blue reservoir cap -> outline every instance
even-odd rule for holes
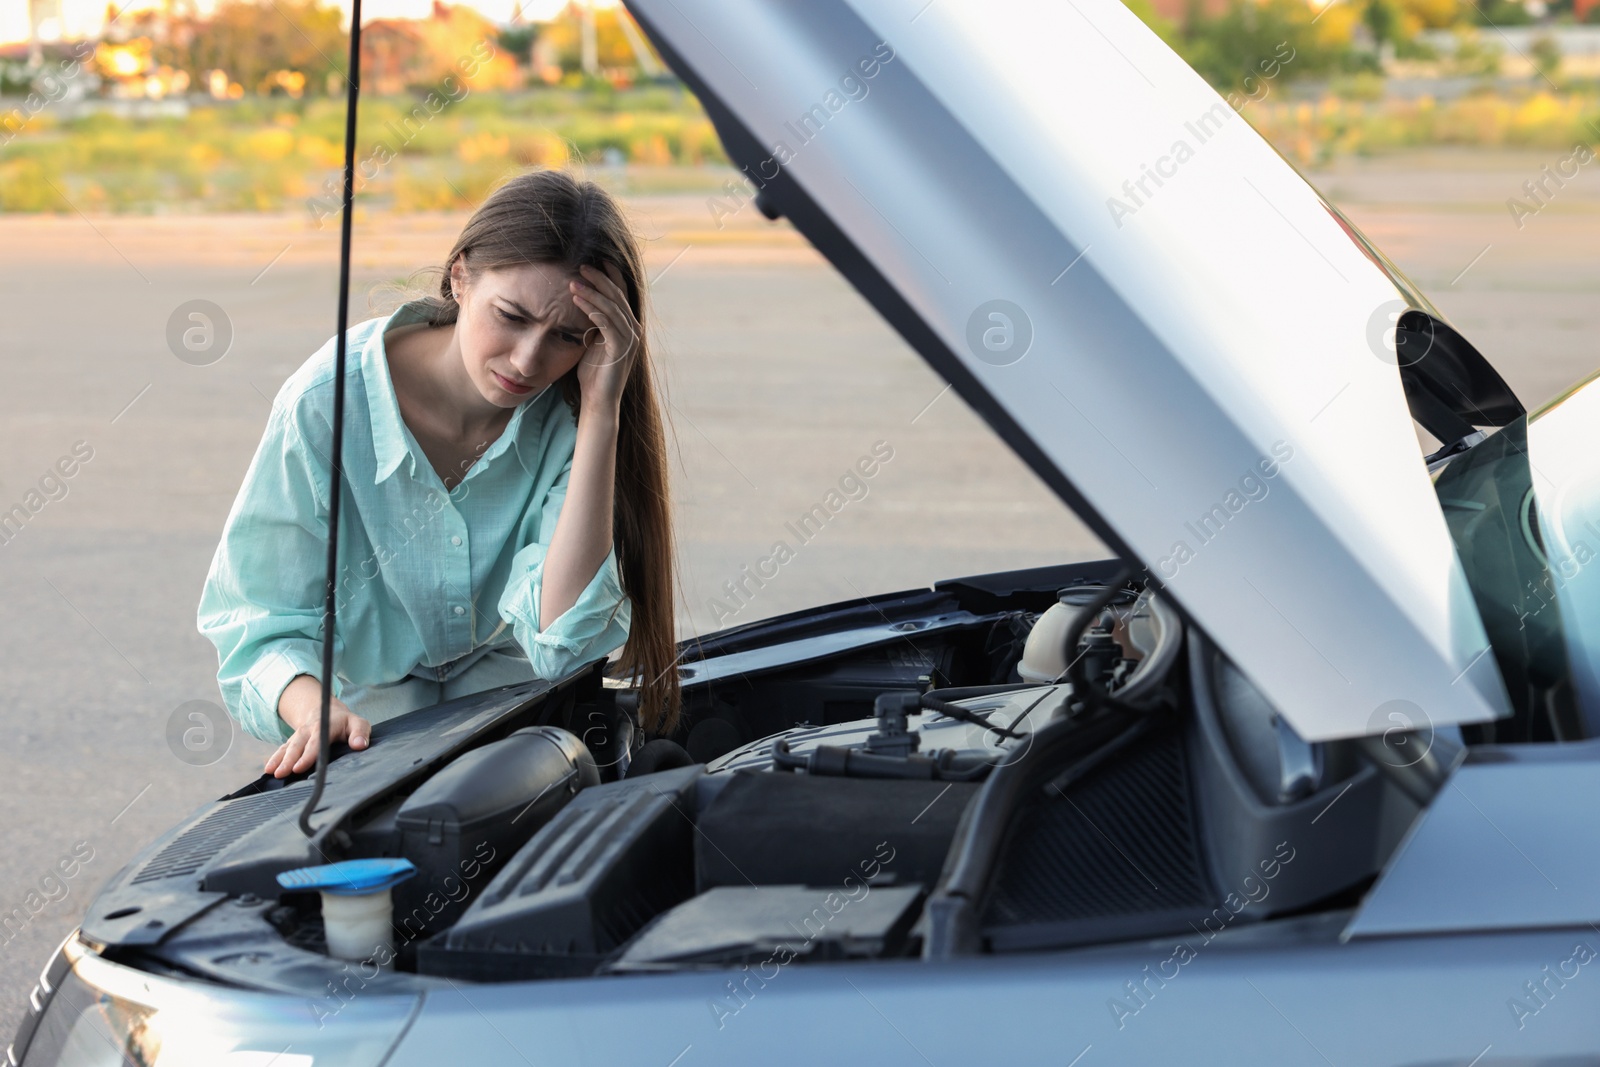
[[[403,858],[373,858],[350,860],[331,864],[300,868],[278,873],[275,877],[282,888],[292,890],[316,890],[344,896],[355,896],[379,892],[403,881],[417,872],[413,862]]]

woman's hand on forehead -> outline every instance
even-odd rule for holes
[[[591,331],[598,330],[598,340],[590,333],[588,350],[578,365],[579,384],[584,404],[602,404],[614,411],[620,402],[621,393],[641,345],[642,329],[629,306],[620,269],[608,262],[604,271],[586,264],[579,267],[580,279],[570,283],[574,302],[591,320]]]

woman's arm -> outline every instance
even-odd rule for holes
[[[616,414],[591,410],[586,401],[578,418],[576,443],[567,491],[545,559],[539,614],[541,632],[573,606],[612,549],[613,494],[617,444]]]
[[[637,353],[640,329],[627,303],[620,272],[608,265],[609,276],[587,265],[579,269],[588,284],[571,283],[575,302],[599,328],[601,341],[591,345],[577,368],[581,397],[572,467],[565,498],[544,561],[538,617],[541,633],[573,606],[611,552],[613,543],[613,511],[620,404],[623,387]]]
[[[290,732],[276,711],[282,691],[297,674],[320,672],[318,592],[322,584],[315,561],[326,556],[326,511],[321,479],[307,464],[304,433],[297,424],[294,401],[285,389],[274,406],[260,442],[227,517],[201,595],[197,613],[198,629],[217,647],[218,683],[228,710],[252,736],[280,743]]]
[[[258,739],[285,743],[267,764],[267,772],[298,770],[319,723],[321,656],[320,630],[327,531],[326,472],[316,460],[327,452],[327,441],[319,449],[306,438],[311,428],[301,425],[296,399],[287,388],[279,397],[227,519],[203,589],[197,613],[198,629],[218,648],[218,684],[230,714]],[[353,748],[365,747],[366,721],[341,712],[344,706],[335,699],[332,738],[349,737]],[[292,744],[297,750],[293,759],[280,760]]]
[[[622,588],[614,549],[609,548],[574,602],[557,616],[547,616],[541,606],[544,601],[544,578],[555,531],[566,508],[568,491],[574,472],[575,452],[537,506],[539,517],[534,538],[516,551],[511,561],[509,580],[498,601],[498,614],[511,628],[517,644],[526,652],[536,678],[561,678],[579,664],[606,654],[626,643],[631,624],[631,604]]]

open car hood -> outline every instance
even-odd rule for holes
[[[1522,409],[1497,375],[1243,118],[1117,0],[951,2],[947,0],[627,0],[664,58],[703,100],[731,157],[760,191],[752,208],[731,193],[713,208],[786,215],[1111,548],[1143,565],[1309,741],[1367,734],[1408,724],[1485,721],[1508,712],[1505,693],[1427,474],[1408,409],[1408,391],[1424,425],[1454,441],[1463,427],[1503,425]],[[1287,44],[1259,64],[1264,86],[1295,60]]]

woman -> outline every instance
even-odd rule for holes
[[[502,684],[560,675],[624,645],[619,669],[639,685],[641,726],[668,733],[676,721],[679,698],[674,660],[671,533],[664,433],[645,336],[643,269],[639,248],[616,203],[600,187],[551,169],[524,173],[494,192],[467,222],[443,266],[438,293],[349,329],[331,739],[366,748],[372,722]],[[264,767],[278,778],[313,767],[317,753],[335,342],[331,340],[284,383],[226,524],[199,602],[198,627],[219,649],[219,686],[231,714],[254,736],[282,743]]]

